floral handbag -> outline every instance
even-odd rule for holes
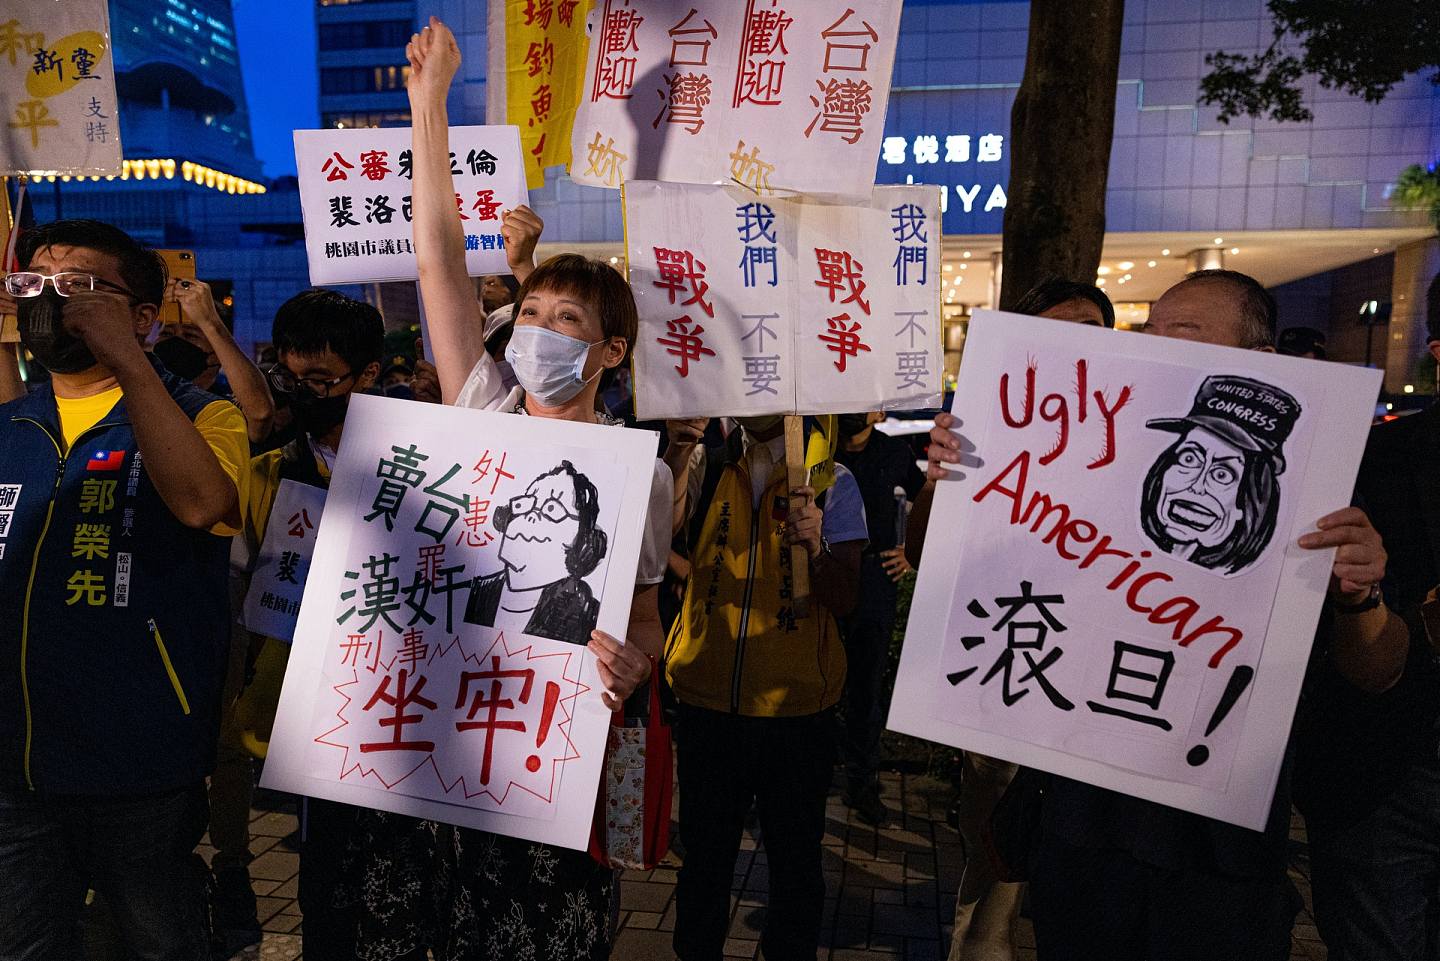
[[[589,852],[599,862],[608,866],[651,871],[668,852],[673,791],[673,756],[671,731],[661,708],[659,666],[653,661],[651,679],[628,699],[623,710],[612,716]]]

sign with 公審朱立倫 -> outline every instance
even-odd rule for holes
[[[943,393],[938,189],[919,185],[876,188],[869,202],[845,205],[762,198],[735,186],[630,182],[624,188],[628,275],[640,315],[640,332],[633,352],[637,411],[644,418],[780,414],[815,414],[936,407]]]
[[[971,322],[953,406],[975,454],[937,486],[888,725],[892,729],[1001,758],[1257,830],[1266,823],[1327,583],[1333,551],[1302,551],[1295,542],[1323,516],[1348,505],[1380,378],[1379,372],[1185,341],[1135,336],[1056,321],[980,311]]]
[[[310,279],[316,285],[419,279],[413,239],[411,132],[409,128],[295,130],[294,137]],[[472,276],[509,273],[501,227],[502,213],[528,202],[517,129],[512,126],[465,126],[450,128],[450,171],[454,181],[456,211],[464,233],[467,272]]]
[[[104,0],[13,0],[0,11],[0,131],[0,174],[118,175],[123,168],[108,7]]]
[[[611,714],[604,704],[594,655],[585,647],[594,629],[625,637],[654,465],[655,439],[652,433],[357,395],[351,405],[311,559],[262,782],[267,787],[584,850],[588,841]]]
[[[901,9],[901,0],[707,0],[595,0],[588,21],[590,42],[583,89],[573,127],[570,172],[576,183],[615,188],[635,179],[699,183],[736,182],[765,197],[780,191],[858,198],[869,197],[884,124]]]

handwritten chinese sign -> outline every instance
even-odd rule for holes
[[[1294,543],[1318,518],[1349,503],[1380,373],[1246,351],[1122,334],[1046,320],[979,312],[971,322],[954,405],[982,463],[939,483],[889,724],[896,730],[986,753],[1250,828],[1264,827],[1329,574],[1330,554],[1301,551]]]
[[[311,282],[318,285],[418,279],[413,239],[411,132],[406,128],[297,130],[294,135]],[[501,227],[501,212],[527,202],[517,130],[508,126],[451,127],[451,169],[456,191],[456,210],[464,231],[467,267],[472,276],[508,272]]]
[[[869,203],[848,206],[765,199],[737,187],[630,182],[624,191],[630,281],[641,315],[640,335],[634,351],[638,412],[646,418],[782,413],[826,413],[939,406],[942,389],[938,190],[921,186],[878,187]]]
[[[593,628],[625,636],[654,460],[654,434],[356,395],[351,405],[310,568],[263,780],[269,787],[582,849],[588,839],[609,720],[593,658],[584,646]]]
[[[306,581],[325,503],[326,490],[287,479],[281,482],[273,502],[260,553],[251,576],[250,588],[244,601],[242,622],[250,631],[285,641],[293,639]]]
[[[571,176],[576,182],[612,188],[634,179],[705,183],[737,181],[764,195],[780,190],[858,197],[869,195],[884,125],[901,5],[899,0],[753,0],[718,2],[652,0],[596,0],[589,19],[590,43],[583,93],[573,130]]]
[[[69,0],[62,4],[47,0],[13,0],[0,11],[0,151],[0,174],[30,173],[104,175],[120,173],[121,149],[107,4],[102,0]]]
[[[532,189],[543,185],[545,168],[568,164],[571,158],[571,127],[581,97],[586,47],[585,24],[589,0],[489,0],[489,83],[487,89],[487,106],[492,117],[500,117],[519,128],[528,185]]]

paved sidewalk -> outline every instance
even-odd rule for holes
[[[882,774],[882,795],[892,815],[890,825],[878,831],[859,822],[834,794],[828,803],[824,861],[827,895],[820,961],[931,961],[945,958],[962,859],[959,835],[944,823],[950,795],[948,786],[927,777]],[[296,900],[298,857],[283,841],[297,826],[292,802],[260,791],[251,827],[256,857],[251,870],[265,936],[263,943],[234,956],[245,961],[290,961],[301,958],[301,916]],[[673,961],[670,940],[675,921],[674,890],[679,860],[672,854],[653,872],[626,872],[621,887],[621,927],[612,957],[617,961]],[[765,909],[766,860],[752,833],[743,841],[732,897],[732,925],[724,954],[735,959],[756,959]],[[1294,931],[1292,961],[1325,961],[1327,956],[1309,913],[1310,893],[1302,823],[1297,816],[1292,827],[1292,874],[1307,903]],[[1034,961],[1033,936],[1028,922],[1021,920],[1019,961]]]

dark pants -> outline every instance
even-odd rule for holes
[[[1414,767],[1400,786],[1369,817],[1342,830],[1310,829],[1309,836],[1315,919],[1332,961],[1427,961],[1440,957],[1440,762],[1433,758]]]
[[[103,895],[130,956],[145,961],[203,961],[208,957],[204,862],[194,853],[208,820],[205,788],[203,784],[163,794],[124,798],[55,796],[14,789],[0,789],[0,961],[74,961],[82,957],[79,920],[90,887]]]
[[[884,679],[895,618],[897,597],[895,584],[885,572],[879,555],[867,554],[862,563],[857,607],[840,624],[847,660],[845,691],[844,729],[841,747],[849,789],[853,791],[872,784],[876,777],[880,739],[883,728]]]
[[[1121,851],[1078,848],[1048,833],[1041,837],[1030,877],[1030,902],[1038,959],[1044,961],[1283,961],[1290,957],[1290,930],[1302,902],[1283,872],[1269,880],[1228,877],[1191,870],[1171,871],[1148,865]]]
[[[302,932],[304,956],[311,961],[351,961],[355,958],[360,908],[346,903],[340,895],[341,875],[345,862],[346,848],[354,832],[357,808],[323,799],[301,798],[302,832],[298,886],[298,901],[304,920]]]
[[[755,803],[768,862],[769,900],[761,946],[767,961],[815,961],[825,890],[821,866],[826,797],[834,761],[835,741],[833,711],[793,718],[758,718],[727,714],[681,705],[677,724],[681,831],[686,851],[677,887],[677,920],[673,946],[681,961],[720,961],[730,922],[730,893],[746,815]]]

